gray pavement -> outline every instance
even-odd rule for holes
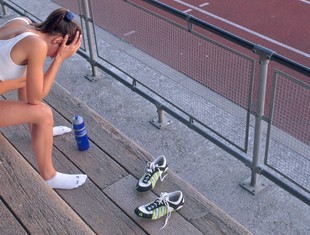
[[[154,156],[162,154],[166,156],[170,169],[175,172],[183,179],[191,184],[207,198],[213,202],[256,235],[273,234],[298,234],[305,235],[310,233],[310,207],[272,183],[258,195],[254,196],[243,189],[239,184],[250,176],[250,171],[245,165],[204,138],[176,120],[168,116],[173,122],[167,129],[156,129],[149,121],[157,117],[157,111],[155,106],[106,74],[96,81],[91,82],[83,77],[91,72],[87,61],[76,54],[64,63],[59,72],[56,81],[76,97],[87,104],[105,119]],[[141,65],[135,57],[127,51],[131,51],[117,39],[109,35],[107,38],[110,50],[114,52],[114,59],[118,59],[122,64],[138,71],[141,70]],[[149,60],[150,67],[145,61],[144,65],[150,71],[154,71],[153,61]],[[99,40],[100,45],[106,43],[103,38]],[[5,20],[0,19],[0,24]]]

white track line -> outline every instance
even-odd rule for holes
[[[203,7],[207,5],[209,5],[209,3],[207,1],[206,3],[200,4],[199,7]]]
[[[187,13],[191,11],[192,11],[192,9],[188,9],[182,12]]]
[[[256,36],[261,38],[265,40],[273,43],[283,47],[294,52],[303,56],[307,58],[310,58],[310,54],[307,53],[299,50],[290,46],[263,35],[247,28],[232,22],[226,19],[220,17],[216,15],[201,9],[197,7],[187,3],[181,0],[173,0],[176,2],[183,5],[195,10],[212,17],[216,19],[226,23],[240,29],[245,31]]]

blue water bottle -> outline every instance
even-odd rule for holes
[[[74,116],[72,121],[74,133],[78,148],[80,151],[84,151],[88,149],[89,147],[89,142],[86,129],[83,118],[81,116],[75,115],[77,116]]]

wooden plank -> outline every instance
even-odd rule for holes
[[[21,234],[19,235],[26,234],[24,235],[28,234],[27,232],[18,221],[5,205],[1,199],[0,197],[0,228],[1,234]]]
[[[9,205],[14,214],[18,217],[23,226],[32,234],[43,234],[50,233],[59,234],[66,231],[73,234],[94,234],[93,232],[59,196],[49,187],[33,169],[21,156],[4,137],[0,134],[0,146],[1,150],[0,155],[0,189],[1,187],[0,195]]]
[[[155,200],[157,196],[153,192],[145,193],[140,193],[135,190],[136,179],[132,175],[124,178],[116,183],[103,190],[109,197],[113,198],[115,202],[120,207],[130,216],[136,220],[139,224],[147,233],[152,234],[189,234],[203,234],[189,222],[187,221],[181,216],[176,212],[172,213],[170,218],[165,228],[161,230],[160,228],[164,225],[166,216],[161,218],[157,220],[146,220],[136,216],[134,212],[134,209],[139,206]],[[126,194],[126,197],[122,196]]]

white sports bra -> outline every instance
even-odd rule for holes
[[[11,58],[10,54],[13,47],[13,46],[21,40],[30,35],[37,35],[31,32],[25,32],[13,38],[5,40],[0,40],[0,81],[11,80],[17,79],[23,76],[25,76],[27,66],[21,66],[14,63]],[[22,18],[14,18],[5,23],[7,23],[14,20],[21,20],[25,22],[29,25],[29,23],[26,19]]]

